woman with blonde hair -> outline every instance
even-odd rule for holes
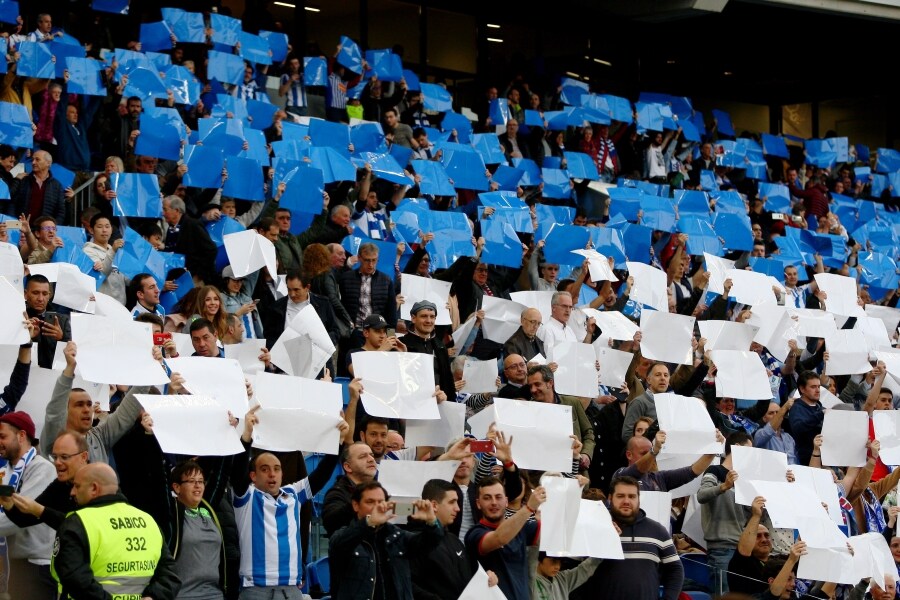
[[[224,336],[228,329],[226,316],[227,314],[223,306],[222,294],[217,287],[210,285],[205,285],[199,288],[193,309],[193,314],[205,319],[212,323],[215,328],[217,336],[220,340]]]

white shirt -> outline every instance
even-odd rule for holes
[[[286,308],[285,325],[287,328],[294,318],[305,306],[309,305],[309,300],[300,303],[296,303],[289,299],[288,300]]]
[[[543,330],[544,334],[544,342],[545,348],[549,353],[551,349],[561,342],[579,342],[574,331],[570,326],[566,325],[551,317],[545,325]]]

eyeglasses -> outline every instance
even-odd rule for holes
[[[487,267],[480,267],[475,269],[475,272],[486,272],[488,271]]]
[[[191,479],[187,480],[183,480],[179,481],[180,484],[185,485],[189,484],[194,485],[199,485],[204,486],[206,485],[206,481],[202,479]]]
[[[525,369],[526,367],[526,363],[524,362],[520,362],[518,363],[512,364],[506,367],[508,369]]]
[[[539,319],[530,319],[524,318],[526,319],[522,319],[527,323],[536,326],[540,326],[542,321]]]
[[[48,232],[53,231],[53,232],[57,231],[57,227],[53,226],[42,226],[41,229],[41,231],[46,231]]]
[[[58,460],[63,462],[67,462],[71,459],[77,456],[82,453],[77,453],[75,454],[49,454],[48,456],[52,462],[56,462]]]

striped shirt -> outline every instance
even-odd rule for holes
[[[300,519],[300,506],[313,497],[308,478],[281,488],[277,499],[251,485],[243,495],[234,499],[235,514],[240,540],[241,558],[239,570],[243,587],[286,586],[297,586],[302,582],[303,564]]]
[[[347,90],[347,85],[338,74],[333,73],[328,77],[327,98],[327,106],[331,108],[342,109],[346,108],[347,104],[346,92]]]
[[[296,81],[291,82],[287,90],[286,99],[286,106],[299,108],[306,107],[307,105],[306,91],[303,85],[302,77]],[[291,80],[291,74],[286,74],[281,75],[280,84],[282,87]]]
[[[133,318],[135,318],[139,315],[145,313],[154,314],[164,319],[166,315],[165,309],[161,304],[157,304],[153,310],[151,311],[138,302],[135,305],[131,313]]]

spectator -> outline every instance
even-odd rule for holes
[[[789,397],[781,407],[776,402],[770,402],[767,411],[763,417],[763,426],[754,433],[754,446],[761,448],[782,452],[786,454],[789,465],[798,464],[796,453],[796,444],[793,437],[783,429],[782,424],[794,404],[794,397]]]
[[[504,360],[504,367],[503,371],[507,381],[505,385],[497,392],[497,397],[516,399],[531,400],[531,392],[527,380],[527,371],[528,367],[523,356],[516,354],[509,354]]]
[[[644,491],[659,491],[663,492],[675,489],[687,484],[704,473],[711,464],[716,455],[710,454],[703,455],[690,466],[663,471],[653,470],[655,463],[655,459],[665,444],[666,436],[665,431],[658,431],[652,444],[647,438],[637,434],[630,439],[626,447],[626,457],[629,466],[619,469],[613,477],[627,476],[637,480]],[[724,442],[725,438],[717,430],[717,439],[719,443]]]
[[[396,108],[389,108],[384,111],[385,138],[393,144],[407,148],[416,149],[418,145],[413,136],[413,132],[409,125],[399,122],[399,115]]]
[[[242,321],[243,328],[248,338],[259,339],[264,339],[262,324],[256,304],[250,294],[256,283],[258,272],[246,277],[236,277],[230,264],[222,272],[222,278],[225,284],[225,288],[222,297],[225,312],[233,314]]]
[[[797,464],[808,464],[813,450],[813,440],[821,431],[824,418],[824,410],[819,400],[821,380],[815,372],[805,371],[798,376],[797,386],[800,396],[800,402],[794,403],[788,414],[788,419],[790,426],[790,431],[796,443]]]
[[[377,473],[378,466],[371,448],[363,442],[355,442],[342,449],[341,462],[343,474],[339,475],[331,489],[326,493],[323,504],[322,519],[327,535],[330,536],[343,527],[351,524],[356,517],[351,498],[354,490],[358,485],[373,481]]]
[[[766,591],[764,572],[768,560],[772,551],[772,541],[768,528],[760,523],[765,505],[765,498],[757,495],[751,505],[751,515],[744,528],[738,543],[736,551],[728,564],[728,585],[730,591],[752,595],[760,594]]]
[[[49,153],[41,150],[34,153],[32,161],[32,173],[21,180],[12,201],[13,209],[12,215],[26,214],[34,216],[48,216],[53,218],[57,224],[65,221],[66,211],[66,201],[75,195],[71,188],[64,189],[61,183],[51,175],[50,168],[53,161]]]
[[[130,294],[134,297],[135,303],[132,309],[132,316],[136,318],[139,314],[146,313],[155,314],[165,319],[166,315],[164,307],[159,303],[160,297],[160,291],[155,278],[151,275],[147,273],[140,273],[133,277],[129,285]]]
[[[509,160],[515,158],[530,158],[530,153],[527,142],[524,137],[518,135],[519,127],[519,122],[514,118],[509,118],[506,124],[506,132],[498,136],[500,142],[503,147],[505,156]]]
[[[298,116],[307,116],[308,104],[305,87],[303,83],[303,78],[304,74],[301,65],[301,59],[293,54],[288,56],[286,62],[287,68],[285,72],[281,75],[278,96],[286,98],[285,103],[285,109],[287,113]]]
[[[334,267],[336,249],[319,244],[311,244],[303,251],[303,272],[310,284],[311,292],[326,298],[333,308],[340,339],[347,339],[352,331],[352,321],[343,304],[340,297],[340,290]],[[338,244],[333,245],[340,250],[339,259],[342,265],[345,258],[345,251]]]
[[[343,273],[339,280],[341,300],[347,313],[353,320],[354,332],[357,342],[362,338],[361,329],[364,321],[371,314],[380,314],[389,325],[397,324],[397,313],[396,294],[392,278],[377,270],[379,250],[374,243],[365,243],[360,245],[357,255],[360,269]]]
[[[528,368],[528,381],[533,401],[569,405],[572,409],[573,430],[576,437],[583,445],[581,461],[583,467],[588,469],[594,451],[595,441],[594,433],[587,418],[580,399],[569,396],[564,396],[557,394],[554,388],[554,374],[548,365],[536,365]]]
[[[591,343],[596,327],[594,317],[589,317],[586,323],[587,333],[583,339],[579,339],[569,325],[569,321],[574,307],[572,295],[567,291],[555,292],[551,298],[551,317],[544,329],[544,341],[545,347],[553,348],[561,342],[577,342],[582,341],[586,343]]]
[[[187,216],[184,201],[176,196],[169,196],[163,199],[164,236],[165,250],[186,255],[186,268],[194,277],[196,282],[208,283],[212,281],[215,256],[217,248],[200,222]]]
[[[68,342],[71,338],[70,322],[68,316],[47,311],[51,298],[51,285],[45,276],[37,274],[29,277],[25,287],[25,294],[26,314],[33,326],[32,340],[37,342],[38,360],[38,365],[44,368],[52,368],[57,342]]]
[[[288,272],[286,279],[288,295],[276,301],[263,317],[263,329],[266,333],[267,347],[272,348],[280,336],[301,310],[308,305],[312,306],[328,333],[332,342],[337,345],[339,338],[339,331],[337,327],[333,309],[326,298],[311,293],[309,281],[300,273],[296,271]]]
[[[537,332],[541,325],[542,319],[541,312],[534,308],[528,308],[522,312],[520,319],[520,327],[507,341],[504,346],[504,351],[507,355],[516,354],[520,355],[527,361],[531,360],[538,355],[546,357],[543,341],[537,336]]]
[[[409,352],[418,352],[433,355],[434,360],[435,381],[447,397],[456,398],[456,388],[451,367],[448,349],[444,345],[435,335],[435,323],[437,312],[437,308],[431,301],[423,300],[414,304],[410,310],[411,324],[410,332],[398,339],[405,346]]]

